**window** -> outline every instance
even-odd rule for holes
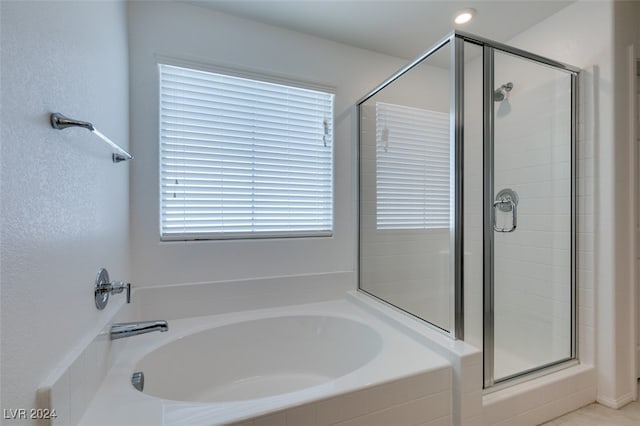
[[[450,160],[449,115],[445,113],[379,102],[376,105],[376,219],[377,229],[422,229],[449,228],[450,194]]]
[[[160,64],[160,143],[161,235],[163,239],[178,240],[310,236],[331,236],[333,224],[333,94],[320,91],[234,76]]]

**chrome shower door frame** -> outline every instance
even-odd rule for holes
[[[483,266],[483,352],[484,374],[483,385],[485,389],[500,383],[507,382],[535,372],[547,369],[577,358],[577,282],[576,278],[577,220],[577,157],[576,153],[577,141],[578,68],[534,54],[526,51],[462,32],[454,31],[455,37],[482,47],[483,51],[483,144]],[[514,374],[496,381],[494,377],[495,345],[495,322],[494,229],[495,211],[493,202],[494,198],[494,121],[495,103],[493,99],[494,89],[494,59],[496,51],[501,52],[567,72],[571,79],[571,167],[570,180],[571,194],[570,259],[571,327],[570,357]],[[462,285],[456,291],[464,291]]]
[[[358,170],[356,174],[356,193],[360,195],[360,128],[361,106],[366,101],[444,46],[449,43],[451,48],[450,63],[451,98],[450,109],[450,156],[453,169],[451,176],[451,214],[450,225],[453,230],[450,237],[454,255],[450,261],[452,313],[451,330],[445,333],[455,339],[464,340],[464,310],[463,241],[464,231],[463,227],[464,125],[464,45],[468,43],[482,48],[483,74],[483,161],[483,327],[484,388],[488,388],[496,384],[494,377],[494,233],[493,185],[494,147],[494,104],[493,100],[494,84],[494,52],[503,52],[566,72],[571,76],[571,193],[570,197],[571,209],[570,249],[571,253],[570,277],[571,295],[571,357],[499,380],[505,382],[577,358],[577,292],[576,288],[577,180],[576,148],[577,142],[578,68],[494,41],[456,30],[441,39],[417,58],[394,74],[362,98],[356,103],[358,144],[356,151]],[[358,281],[361,277],[360,264],[360,227],[358,223],[357,235]],[[360,218],[360,198],[356,202],[356,216]],[[358,289],[365,292],[361,287],[359,282]]]

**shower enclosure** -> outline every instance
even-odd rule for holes
[[[485,388],[576,358],[576,202],[576,109],[578,69],[514,48],[462,32],[453,32],[358,102],[359,128],[359,289],[427,322],[455,338],[464,340],[483,349]]]

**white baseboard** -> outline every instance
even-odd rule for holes
[[[618,409],[626,405],[634,400],[633,392],[630,392],[619,397],[615,399],[613,399],[601,396],[597,396],[596,399],[597,402],[610,408]]]

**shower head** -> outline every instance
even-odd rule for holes
[[[508,93],[512,90],[513,86],[513,82],[509,82],[505,84],[504,84],[494,91],[494,101],[499,102],[501,102],[507,99],[508,99]]]

